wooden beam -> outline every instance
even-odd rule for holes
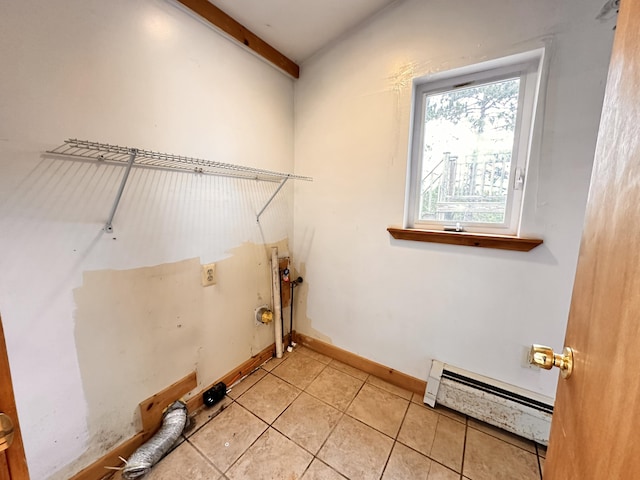
[[[299,78],[299,66],[294,62],[245,27],[220,9],[207,0],[177,0],[182,4],[233,38],[296,79]]]

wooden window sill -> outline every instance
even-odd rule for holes
[[[407,229],[390,227],[386,230],[396,239],[449,244],[471,246],[475,247],[500,249],[526,252],[531,250],[539,245],[543,243],[543,239],[527,238],[505,235],[488,234],[484,233],[454,232],[429,230]]]

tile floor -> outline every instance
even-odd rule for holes
[[[421,396],[396,387],[363,372],[302,347],[280,359],[272,359],[232,389],[222,402],[211,409],[203,409],[194,415],[194,426],[184,434],[182,442],[144,478],[151,480],[187,479],[192,480],[367,480],[371,479],[392,480],[540,480],[546,451],[542,446],[443,408],[432,409],[423,405]]]

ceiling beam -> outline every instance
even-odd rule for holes
[[[252,50],[265,59],[295,78],[299,78],[299,66],[294,62],[246,28],[223,11],[211,3],[207,0],[177,0],[182,4],[239,42]]]

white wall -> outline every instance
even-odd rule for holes
[[[543,343],[562,348],[613,32],[613,22],[601,23],[595,20],[603,1],[583,0],[521,2],[504,0],[405,0],[392,6],[358,30],[302,64],[302,76],[295,86],[295,154],[297,171],[314,177],[314,184],[296,186],[294,216],[294,260],[305,274],[297,317],[297,330],[425,380],[432,358],[553,397],[557,375],[522,367],[523,350],[532,343]],[[392,240],[385,228],[402,224],[407,158],[412,78],[540,47],[547,46],[551,59],[539,164],[531,173],[523,223],[526,233],[542,237],[545,244],[528,253]]]
[[[254,216],[275,188],[274,184],[156,170],[134,169],[115,219],[113,235],[102,232],[123,168],[47,157],[42,154],[70,137],[114,143],[282,171],[293,170],[293,85],[289,78],[212,30],[168,0],[71,0],[56,3],[27,0],[0,4],[0,238],[0,305],[31,478],[67,478],[138,429],[136,404],[197,368],[201,387],[207,385],[273,341],[269,331],[253,326],[253,308],[269,300],[268,253],[262,245],[287,239],[292,233],[292,187],[286,187],[257,225]],[[199,285],[200,263],[219,262],[218,285],[204,289]],[[122,299],[122,281],[131,286],[131,296]],[[112,402],[99,399],[103,391],[111,391]]]

